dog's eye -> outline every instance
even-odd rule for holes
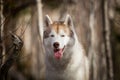
[[[65,35],[61,35],[61,37],[65,37]]]
[[[54,35],[49,35],[52,37],[54,37]]]

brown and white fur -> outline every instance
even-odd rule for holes
[[[82,44],[80,44],[77,38],[77,36],[74,29],[72,20],[70,16],[71,15],[67,15],[64,21],[52,21],[50,17],[47,15],[46,15],[44,31],[44,39],[43,37],[45,51],[46,53],[46,58],[45,56],[46,64],[46,80],[88,80],[89,76],[89,66],[87,57],[85,55],[84,48],[83,50]]]

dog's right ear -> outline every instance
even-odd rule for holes
[[[53,23],[51,18],[47,15],[45,17],[45,22],[44,20],[45,27],[49,27],[49,25]]]

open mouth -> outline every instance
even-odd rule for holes
[[[65,45],[64,48],[61,49],[57,48],[54,49],[54,55],[56,59],[61,59],[63,55],[64,51]]]

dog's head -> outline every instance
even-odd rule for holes
[[[66,49],[73,46],[74,44],[74,34],[73,23],[71,18],[70,15],[67,15],[64,21],[52,21],[52,19],[47,15],[46,14],[45,22],[44,33],[44,37],[43,35],[45,50],[47,50],[48,53],[45,55],[50,55],[55,57],[56,59],[60,59],[62,58],[64,53]]]

